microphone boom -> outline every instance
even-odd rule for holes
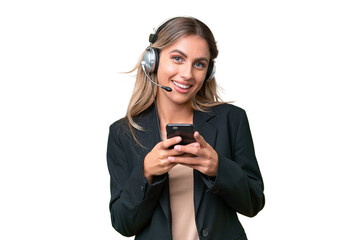
[[[170,92],[173,90],[169,87],[160,85],[154,82],[148,75],[145,69],[145,62],[143,61],[141,61],[141,64],[143,71],[145,74],[148,80],[152,81],[150,82],[159,87],[160,87],[168,92]]]

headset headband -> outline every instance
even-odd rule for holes
[[[172,18],[168,20],[158,27],[155,33],[154,34],[150,34],[149,38],[149,42],[152,44],[154,44],[156,41],[158,37],[159,32],[171,21],[177,18],[177,17],[173,18]]]

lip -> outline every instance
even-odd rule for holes
[[[172,82],[173,87],[177,92],[181,93],[185,93],[189,92],[190,88],[191,90],[192,85],[185,83],[180,82],[172,80],[171,82]],[[176,82],[177,84],[186,85],[184,86],[189,86],[189,88],[183,88],[175,84],[174,82]]]

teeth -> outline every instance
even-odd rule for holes
[[[181,84],[174,81],[173,82],[175,85],[184,89],[186,89],[190,88],[190,86]]]

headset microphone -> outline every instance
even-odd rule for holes
[[[170,92],[173,90],[169,87],[168,87],[158,84],[151,79],[148,75],[146,70],[145,69],[145,65],[146,65],[145,61],[141,61],[141,64],[143,71],[145,74],[148,80],[152,81],[150,82],[159,87],[160,87],[168,92]]]

